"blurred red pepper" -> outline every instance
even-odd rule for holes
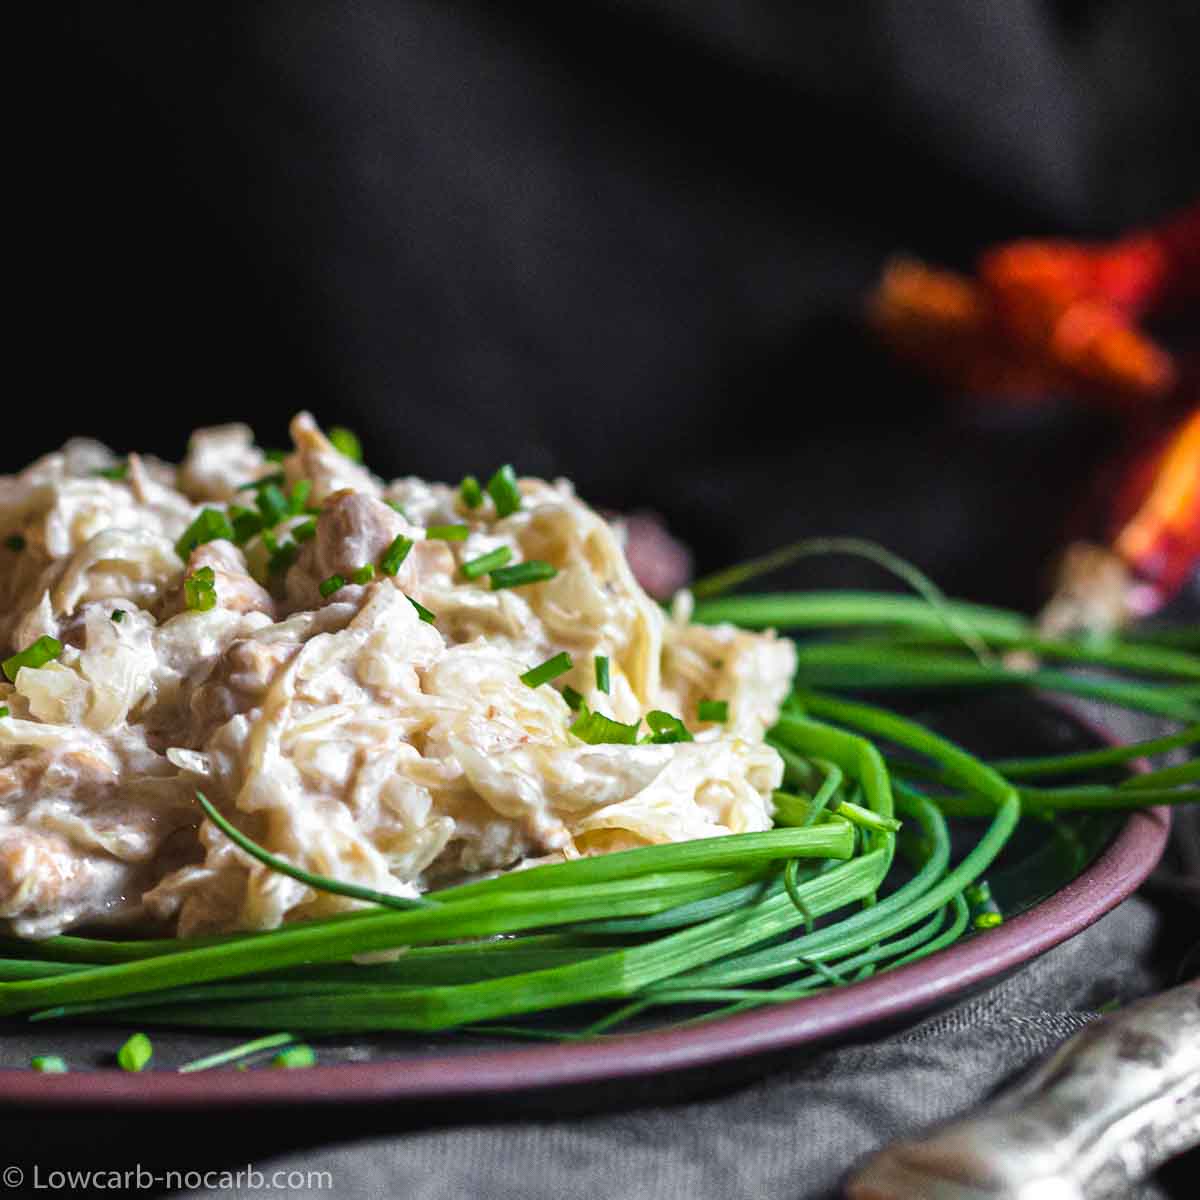
[[[1129,423],[1130,441],[1147,426],[1176,423],[1152,451],[1130,465],[1112,495],[1108,524],[1109,551],[1145,585],[1137,604],[1142,609],[1164,603],[1200,564],[1200,418],[1196,381],[1139,323],[1143,318],[1184,310],[1200,298],[1200,207],[1199,203],[1155,228],[1137,231],[1108,244],[1060,240],[1020,240],[984,252],[974,278],[936,269],[913,259],[890,262],[869,303],[870,322],[895,351],[959,391],[1027,403],[1064,395],[1114,408]],[[1062,585],[1082,596],[1096,585],[1077,578]],[[1095,557],[1075,555],[1071,562],[1089,561],[1086,573],[1095,572]],[[1131,602],[1106,607],[1129,616]]]

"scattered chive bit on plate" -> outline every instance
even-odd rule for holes
[[[32,1070],[39,1073],[58,1074],[68,1073],[69,1069],[67,1063],[60,1055],[40,1055],[32,1057],[30,1065]]]
[[[150,1039],[143,1033],[138,1032],[130,1036],[117,1052],[117,1063],[122,1070],[133,1073],[140,1072],[148,1065],[153,1055],[153,1048]]]
[[[1069,818],[1072,809],[1128,810],[1200,799],[1200,771],[1193,762],[1121,781],[1122,765],[1143,753],[1200,745],[1200,637],[1126,632],[1107,641],[1043,637],[1019,614],[954,601],[894,554],[854,539],[816,539],[696,582],[694,608],[668,614],[637,585],[615,529],[569,489],[499,468],[483,487],[376,479],[350,441],[302,414],[291,424],[295,449],[275,474],[241,426],[196,431],[173,486],[148,477],[149,500],[85,473],[60,485],[88,490],[109,530],[71,536],[46,564],[12,560],[10,615],[40,611],[46,569],[80,581],[67,607],[30,645],[5,645],[0,710],[17,712],[0,741],[0,776],[23,805],[28,764],[53,775],[69,828],[36,880],[42,898],[13,906],[0,959],[0,1016],[245,1032],[253,1040],[184,1065],[188,1073],[274,1051],[301,1062],[313,1036],[507,1027],[555,1007],[569,1036],[621,1032],[627,1021],[705,1017],[803,998],[938,952],[963,937],[991,938],[1006,914],[987,886],[999,853],[1020,850],[1020,816]],[[1023,687],[1081,695],[1166,718],[1180,729],[1145,746],[987,761],[905,714],[842,692]],[[773,566],[815,553],[856,554],[902,580],[914,593],[729,594]],[[116,767],[120,808],[99,805],[81,748],[123,764],[128,746],[138,767]],[[97,845],[148,837],[149,860],[132,865]],[[37,823],[19,817],[5,828],[20,850],[44,847]],[[121,565],[121,587],[91,571],[96,537]],[[119,1052],[123,1069],[145,1069],[153,1049],[139,1032]],[[34,472],[5,480],[16,505],[47,484]],[[465,510],[486,551],[458,563]],[[1003,656],[1014,647],[1037,655],[1035,666],[1014,672]],[[86,931],[102,915],[112,933],[101,939]]]
[[[316,1065],[316,1054],[310,1045],[296,1045],[283,1050],[274,1057],[271,1063],[271,1067],[286,1069],[308,1068]]]
[[[185,1063],[178,1068],[178,1073],[185,1074],[208,1070],[235,1063],[240,1059],[248,1058],[255,1054],[285,1046],[297,1040],[293,1035],[287,1032],[260,1037],[235,1046]]]

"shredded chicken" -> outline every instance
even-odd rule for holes
[[[625,559],[619,530],[577,499],[569,483],[521,479],[521,508],[501,518],[490,498],[469,509],[453,487],[404,478],[386,484],[335,449],[307,413],[291,425],[295,449],[281,464],[266,460],[243,425],[198,430],[179,469],[132,455],[124,465],[99,444],[76,441],[0,482],[0,648],[7,659],[48,638],[60,649],[45,661],[8,662],[0,688],[0,927],[33,938],[100,923],[192,934],[269,928],[358,906],[274,872],[239,849],[206,819],[193,799],[198,789],[255,842],[309,871],[408,897],[455,878],[622,848],[769,828],[783,763],[763,739],[786,695],[795,664],[791,644],[772,635],[690,624],[683,604],[670,617],[642,592]],[[589,744],[570,730],[576,716],[563,695],[628,726],[659,709],[683,718],[693,741]],[[500,589],[462,574],[463,564],[503,546],[512,565],[539,559],[556,569],[546,581]],[[292,510],[255,533],[244,524],[257,492],[244,486],[279,474]],[[206,507],[243,524],[235,540],[179,540]],[[574,665],[550,683],[530,688],[521,674],[564,650]],[[413,544],[394,576],[380,568],[398,536]],[[725,722],[699,722],[700,700],[726,701]],[[464,541],[429,539],[428,526],[466,525]],[[610,659],[609,690],[598,688],[594,659]]]

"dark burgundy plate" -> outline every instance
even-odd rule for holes
[[[767,1069],[769,1054],[849,1037],[864,1037],[914,1019],[1018,967],[1085,928],[1130,895],[1152,870],[1164,849],[1170,824],[1166,809],[1131,814],[1081,814],[1071,820],[1072,837],[1050,838],[1043,824],[1025,824],[988,877],[1008,919],[1001,925],[910,965],[859,983],[794,1002],[687,1028],[655,1029],[585,1043],[537,1044],[448,1037],[436,1039],[385,1037],[318,1043],[321,1066],[306,1070],[222,1070],[179,1076],[171,1066],[242,1039],[155,1031],[155,1070],[132,1076],[113,1068],[113,1051],[130,1032],[116,1027],[72,1027],[8,1022],[0,1036],[0,1102],[25,1106],[142,1109],[390,1101],[430,1103],[458,1098],[519,1097],[536,1093],[642,1091],[652,1078],[701,1079],[740,1064],[743,1072]],[[1087,726],[1058,708],[1026,696],[991,695],[923,714],[980,754],[1050,753],[1093,747],[1102,739]],[[26,1065],[32,1053],[61,1053],[72,1065],[71,1074],[35,1075]]]

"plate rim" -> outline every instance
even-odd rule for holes
[[[923,959],[853,985],[697,1026],[634,1033],[586,1043],[565,1043],[434,1056],[403,1056],[379,1062],[333,1064],[295,1071],[213,1069],[201,1080],[173,1072],[130,1074],[114,1068],[60,1075],[40,1075],[25,1068],[0,1068],[0,1103],[43,1109],[76,1110],[138,1109],[175,1110],[446,1099],[521,1093],[664,1074],[829,1040],[864,1024],[896,1019],[928,1008],[1042,954],[1085,929],[1132,894],[1156,866],[1169,836],[1171,811],[1165,806],[1132,812],[1101,855],[1066,886],[1023,913],[980,936],[961,941]]]

